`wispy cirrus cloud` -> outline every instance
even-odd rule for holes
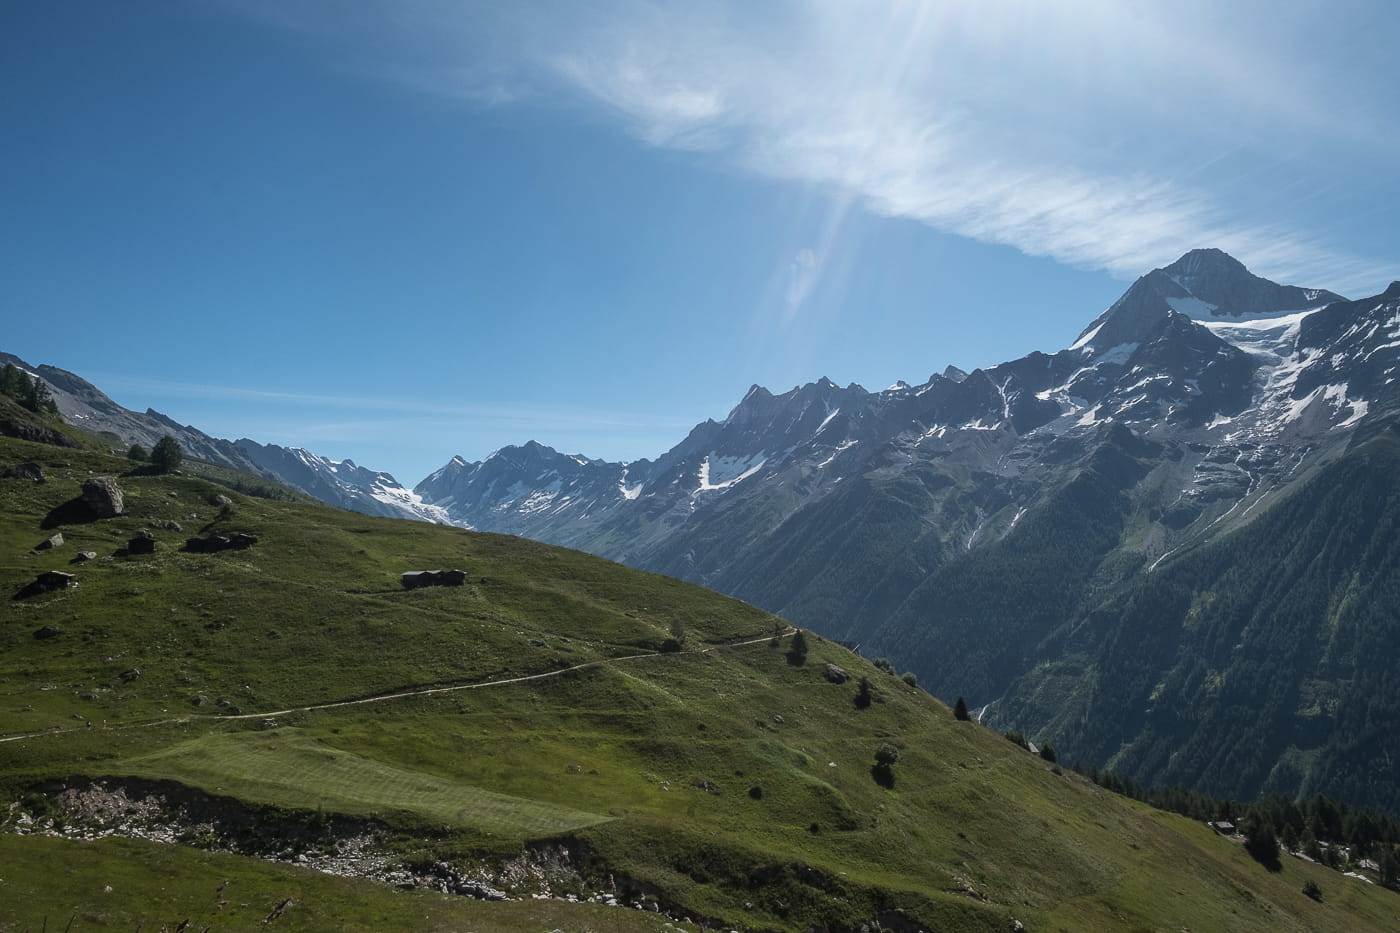
[[[541,405],[432,402],[391,398],[377,395],[337,395],[260,389],[236,385],[160,380],[114,372],[89,372],[110,392],[160,399],[200,399],[210,401],[251,402],[263,403],[261,410],[314,410],[321,419],[328,410],[395,412],[394,418],[367,422],[325,421],[326,426],[335,425],[337,430],[347,430],[358,425],[401,425],[408,419],[445,425],[489,422],[505,424],[527,430],[559,426],[611,428],[668,429],[691,426],[682,419],[634,411],[614,411],[562,406],[552,401]]]
[[[1322,32],[1339,28],[1319,12],[1278,10],[1253,0],[1227,6],[1202,2],[1124,4],[1107,0],[892,0],[886,3],[697,4],[626,0],[603,4],[540,4],[521,10],[437,2],[360,4],[360,16],[393,24],[378,37],[381,73],[411,74],[416,86],[449,96],[508,103],[527,93],[593,109],[651,146],[692,151],[757,175],[824,188],[877,214],[913,219],[941,230],[1129,278],[1197,246],[1220,246],[1265,275],[1343,288],[1384,282],[1391,264],[1335,246],[1293,204],[1269,196],[1269,180],[1227,175],[1219,163],[1227,157],[1279,159],[1284,183],[1320,190],[1329,169],[1324,154],[1340,145],[1394,157],[1400,148],[1387,96],[1356,80],[1360,64],[1333,65],[1314,53]],[[318,2],[293,15],[280,3],[267,15],[316,29]]]

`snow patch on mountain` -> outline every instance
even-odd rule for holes
[[[1204,326],[1222,339],[1251,355],[1260,363],[1258,401],[1254,410],[1260,427],[1268,434],[1275,435],[1290,425],[1299,421],[1318,399],[1324,399],[1330,407],[1333,427],[1351,427],[1369,412],[1369,401],[1349,399],[1347,384],[1331,384],[1319,387],[1299,398],[1293,397],[1300,375],[1329,354],[1326,348],[1303,349],[1298,346],[1299,334],[1305,319],[1322,309],[1312,308],[1286,315],[1236,322],[1202,322]],[[1233,420],[1217,418],[1210,427],[1221,426]],[[1350,336],[1362,325],[1354,325],[1346,334]],[[1334,367],[1346,361],[1338,358],[1333,360]],[[1236,439],[1237,432],[1228,439]]]
[[[833,462],[841,453],[857,445],[858,441],[849,439],[840,443],[827,458],[816,465],[816,469],[823,469]]]
[[[370,497],[392,508],[405,512],[405,517],[416,518],[440,524],[456,525],[460,527],[471,528],[468,524],[451,518],[445,505],[432,505],[425,502],[420,495],[397,484],[378,482],[368,488]]]
[[[1073,351],[1086,350],[1092,353],[1092,348],[1091,343],[1103,327],[1101,322],[1098,326],[1094,326],[1089,329],[1077,340],[1073,343],[1069,349]]]
[[[624,467],[618,483],[618,490],[624,500],[634,500],[639,497],[645,484],[639,483],[631,487],[627,486],[628,468]]]
[[[1196,320],[1210,320],[1213,313],[1217,310],[1219,306],[1195,297],[1177,296],[1167,296],[1164,301],[1175,311]]]
[[[761,451],[747,457],[721,456],[711,453],[704,458],[697,472],[698,486],[695,493],[727,490],[758,472],[767,461],[767,453]]]
[[[1141,344],[1134,342],[1117,345],[1096,356],[1094,361],[1095,365],[1126,364]]]

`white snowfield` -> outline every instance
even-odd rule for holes
[[[698,485],[695,494],[727,490],[758,472],[768,460],[766,452],[761,451],[746,457],[730,456],[719,456],[713,453],[709,454],[703,459],[697,472]]]

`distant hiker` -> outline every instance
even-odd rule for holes
[[[87,720],[86,725],[88,729],[92,729],[92,724],[91,720]]]

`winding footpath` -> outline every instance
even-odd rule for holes
[[[282,710],[227,715],[207,714],[188,714],[170,718],[124,723],[106,727],[108,731],[155,727],[163,725],[188,723],[195,721],[227,721],[270,718],[298,713],[377,703],[444,693],[502,686],[546,679],[599,666],[659,657],[709,654],[717,650],[741,647],[771,641],[775,634],[770,633],[753,639],[679,652],[653,652],[610,658],[602,658],[559,669],[515,677],[410,689],[392,693],[354,699],[287,708]],[[90,731],[90,726],[64,728],[54,727],[41,731],[0,735],[0,743],[72,733]],[[785,638],[797,630],[790,626],[778,635]]]

